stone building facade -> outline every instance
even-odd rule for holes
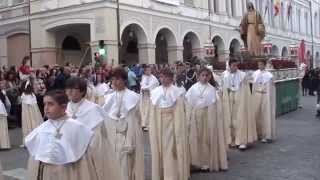
[[[206,44],[213,42],[216,50],[217,57],[221,60],[233,53],[239,52],[243,45],[239,35],[238,28],[241,18],[246,11],[246,3],[250,0],[119,0],[119,19],[120,48],[118,48],[118,35],[117,4],[116,0],[29,0],[1,0],[0,5],[0,61],[2,65],[19,65],[23,56],[28,55],[31,49],[33,66],[37,67],[47,64],[62,64],[69,62],[78,65],[83,60],[86,64],[93,59],[93,54],[97,51],[98,41],[104,40],[107,53],[105,60],[109,63],[172,63],[178,60],[186,60],[196,56],[201,58],[206,56]],[[267,34],[264,43],[270,46],[271,55],[279,57],[286,57],[290,55],[290,48],[299,46],[301,40],[305,40],[307,52],[314,55],[314,63],[318,64],[320,48],[320,0],[282,0],[279,5],[280,11],[279,15],[274,16],[274,0],[252,0],[256,8],[262,15],[267,26]],[[287,10],[291,6],[291,11]]]

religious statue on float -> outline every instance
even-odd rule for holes
[[[265,36],[266,31],[265,30],[265,26],[263,22],[263,20],[259,12],[255,10],[253,3],[249,2],[247,5],[247,9],[248,11],[243,18],[240,25],[240,31],[241,37],[244,42],[245,47],[248,51],[250,55],[255,56],[260,56],[261,54],[261,43]]]

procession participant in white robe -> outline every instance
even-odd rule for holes
[[[150,97],[150,93],[155,87],[159,86],[159,82],[157,78],[151,73],[151,68],[150,66],[146,66],[146,67],[144,70],[144,74],[142,77],[141,84],[140,82],[141,88],[141,96],[140,105],[141,121],[141,125],[143,129],[144,130],[148,130],[149,124],[150,108],[151,104]]]
[[[254,119],[256,120],[258,137],[263,143],[270,142],[276,138],[276,130],[275,105],[276,107],[275,100],[275,85],[273,81],[273,75],[265,69],[266,65],[266,61],[261,60],[258,63],[259,70],[255,71],[252,76],[253,78],[253,94],[252,99],[254,107],[253,109],[254,115]]]
[[[6,80],[2,77],[0,77],[0,149],[10,149],[11,145],[10,144],[10,140],[8,128],[8,122],[7,120],[8,112],[10,112],[10,109],[11,105],[9,100],[5,93],[6,84]]]
[[[2,99],[1,98],[0,105],[0,149],[9,149],[11,148],[10,141],[7,118],[8,114],[5,106]]]
[[[111,88],[109,83],[105,83],[105,79],[102,74],[97,74],[96,77],[94,90],[95,102],[97,104],[100,106],[103,106],[105,102],[105,96],[113,91]]]
[[[117,179],[119,178],[120,174],[119,170],[120,164],[114,163],[116,154],[109,148],[112,144],[112,138],[108,134],[108,130],[105,124],[106,114],[102,108],[98,105],[90,101],[85,98],[86,94],[87,87],[87,83],[85,79],[78,77],[72,77],[67,80],[66,85],[66,93],[69,99],[69,102],[67,106],[66,112],[69,117],[84,124],[87,127],[94,132],[93,140],[92,140],[88,149],[90,157],[96,166],[100,180],[113,177]]]
[[[83,123],[84,124],[89,128],[93,130],[94,129],[102,123],[106,117],[106,115],[102,108],[100,107],[96,104],[86,99],[87,87],[87,83],[85,79],[78,77],[72,77],[66,81],[66,93],[68,97],[70,102],[68,104],[66,112],[68,116]]]
[[[22,108],[22,126],[23,138],[25,138],[31,131],[37,127],[43,122],[43,118],[37,103],[37,100],[35,95],[33,91],[33,86],[29,80],[28,80],[22,83],[22,92],[23,92],[21,96]]]
[[[248,81],[246,78],[246,74],[238,69],[238,61],[233,59],[229,60],[229,70],[226,70],[223,74],[222,82],[223,94],[223,101],[224,115],[227,137],[227,143],[233,147],[238,146],[242,150],[246,149],[248,144],[253,142],[257,140],[256,128],[256,124],[254,120],[251,115],[252,113],[248,110],[251,110],[250,95],[250,89]]]
[[[216,89],[209,83],[211,76],[211,71],[206,68],[202,68],[198,73],[198,77],[199,81],[190,88],[185,95],[186,99],[186,110],[188,125],[189,145],[192,165],[205,171],[209,170],[213,171],[228,170],[227,153],[227,146],[225,142],[225,137],[221,107],[218,107],[220,99],[217,95]]]
[[[65,112],[68,100],[66,94],[60,90],[56,90],[46,93],[44,100],[44,110],[48,120],[32,131],[25,139],[25,144],[30,154],[30,158],[28,168],[28,179],[31,180],[90,180],[98,180],[97,175],[95,170],[95,166],[88,157],[88,148],[94,133],[79,121],[76,121],[68,117]]]
[[[141,119],[139,109],[139,102],[140,98],[138,94],[126,88],[127,72],[122,67],[117,67],[112,70],[111,73],[113,89],[116,90],[112,93],[107,95],[105,101],[106,102],[103,107],[107,114],[108,121],[107,122],[111,125],[107,125],[111,134],[110,136],[113,138],[113,143],[110,148],[114,149],[117,155],[121,168],[121,180],[144,180],[144,153],[143,134],[140,125],[140,121]]]
[[[187,135],[187,128],[183,98],[182,94],[177,87],[172,84],[174,76],[173,72],[168,68],[163,68],[160,73],[160,80],[162,85],[151,91],[151,98],[152,106],[150,116],[150,138],[152,161],[152,180],[187,180],[189,177],[190,169],[188,144]]]

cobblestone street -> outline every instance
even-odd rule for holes
[[[192,180],[280,180],[320,180],[320,119],[316,119],[314,110],[315,104],[315,97],[303,97],[302,102],[303,108],[278,118],[278,140],[272,144],[262,144],[258,143],[252,146],[252,148],[244,152],[240,152],[232,149],[229,153],[229,165],[230,171],[218,173],[192,174]],[[25,149],[19,149],[21,133],[19,129],[10,130],[12,144],[14,145],[12,150],[8,151],[0,151],[0,156],[6,177],[9,180],[24,179],[27,160],[27,153]],[[146,175],[148,180],[150,180],[150,152],[148,146],[146,146]]]

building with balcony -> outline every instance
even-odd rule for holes
[[[92,61],[93,54],[96,53],[99,40],[104,40],[107,54],[104,60],[110,63],[172,63],[178,60],[187,60],[196,56],[200,58],[206,56],[205,46],[209,41],[214,44],[217,59],[222,60],[231,55],[239,52],[243,45],[239,35],[238,28],[241,18],[245,14],[247,0],[119,0],[119,4],[115,0],[32,0],[28,2],[21,0],[1,0],[0,5],[0,62],[4,65],[18,65],[23,57],[31,50],[33,66],[38,67],[47,64],[62,64],[69,62],[78,65],[82,58],[84,63],[88,63]],[[319,60],[320,44],[320,0],[282,0],[279,6],[281,12],[275,17],[274,0],[252,0],[256,8],[262,15],[266,24],[267,34],[264,43],[270,46],[270,53],[277,57],[286,57],[290,55],[290,48],[299,46],[301,40],[305,40],[307,53],[314,55],[314,61]],[[119,26],[117,19],[117,9],[119,5]],[[118,35],[120,40],[120,48],[118,48]]]

